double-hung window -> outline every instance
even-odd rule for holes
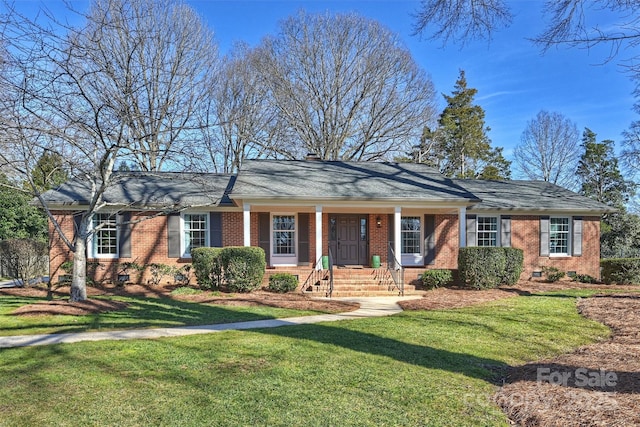
[[[100,258],[118,258],[118,228],[115,214],[103,213],[98,213],[93,216],[93,226],[94,231],[92,242],[92,247],[93,257]]]
[[[486,217],[478,216],[476,222],[477,227],[476,232],[477,232],[476,241],[477,246],[494,247],[498,246],[498,217]]]
[[[204,247],[208,246],[209,227],[208,220],[208,214],[204,213],[186,213],[183,217],[184,255],[190,255],[192,249],[200,247]]]
[[[295,221],[295,215],[272,215],[273,255],[286,255],[293,256],[296,254],[295,247],[296,246],[295,233],[296,226]]]
[[[419,255],[421,252],[421,222],[420,217],[410,217],[401,217],[401,253],[406,254]]]
[[[568,217],[551,217],[549,220],[549,253],[553,255],[570,255],[569,240],[570,242],[570,222]]]

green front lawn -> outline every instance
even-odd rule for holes
[[[314,311],[304,311],[262,306],[232,306],[210,305],[177,301],[169,298],[112,297],[107,298],[128,303],[128,307],[124,310],[81,316],[44,315],[38,316],[18,316],[10,314],[16,309],[27,304],[32,304],[45,298],[0,296],[0,336],[36,334],[45,333],[61,333],[121,329],[213,324],[319,314]]]
[[[451,310],[406,312],[390,317],[247,331],[236,331],[169,339],[81,343],[0,351],[0,425],[63,425],[298,426],[423,426],[507,426],[506,418],[490,399],[495,390],[495,374],[508,364],[520,363],[562,353],[609,335],[606,327],[581,317],[575,310],[575,297],[559,295],[518,297],[463,309]]]

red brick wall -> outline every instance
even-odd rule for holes
[[[379,255],[383,264],[385,265],[389,262],[388,257],[389,253],[388,248],[389,224],[388,215],[384,215],[368,214],[369,240],[369,258],[374,255]],[[381,223],[380,229],[378,228],[376,218],[380,217]]]
[[[243,212],[222,212],[222,236],[223,246],[244,246]],[[251,229],[252,237],[252,242],[255,234],[256,241],[255,246],[257,246],[257,224],[255,233]],[[255,220],[257,223],[257,215]]]
[[[523,249],[525,254],[525,271],[522,278],[530,277],[533,271],[541,271],[544,266],[553,266],[565,271],[574,271],[600,278],[599,267],[600,249],[599,245],[600,217],[583,217],[583,254],[579,257],[539,257],[539,217],[512,215],[511,225],[512,231],[512,246]],[[140,265],[155,263],[179,266],[189,263],[190,259],[168,258],[167,219],[164,215],[131,224],[131,258],[109,259],[89,259],[89,261],[98,261],[101,265],[97,271],[96,280],[114,280],[117,274],[118,262],[135,262]],[[435,218],[436,232],[436,254],[435,263],[427,268],[438,268],[457,269],[459,236],[458,217],[452,214],[437,214]],[[389,215],[369,214],[369,255],[380,255],[383,263],[387,261]],[[223,246],[242,246],[244,242],[243,235],[243,212],[223,212]],[[60,274],[65,274],[59,267],[64,261],[72,258],[70,253],[51,224],[49,224],[49,233],[51,245],[50,256],[50,279],[56,283]],[[54,212],[63,230],[69,239],[73,239],[73,216],[65,212]],[[315,216],[312,212],[310,216],[309,254],[310,266],[315,263]],[[258,246],[258,212],[251,212],[251,245]],[[329,227],[329,214],[323,213],[323,255],[328,254]],[[132,213],[132,221],[142,219],[144,214]],[[382,226],[378,229],[376,219],[379,215]],[[148,271],[141,281],[148,281],[149,275]]]
[[[428,267],[432,268],[453,269],[457,269],[457,262],[459,243],[459,223],[457,215],[451,215],[437,214],[435,217],[436,256],[435,263]]]
[[[596,278],[600,278],[600,268],[599,264],[600,256],[600,217],[583,217],[582,256],[572,257],[540,257],[540,220],[538,216],[512,216],[511,224],[512,234],[512,247],[524,249],[524,259],[525,269],[522,278],[530,277],[533,271],[541,271],[544,266],[555,267],[564,271],[575,271],[579,274],[588,274]]]
[[[575,271],[580,274],[588,274],[597,278],[601,277],[599,264],[600,256],[600,217],[583,217],[583,229],[582,256],[576,257],[540,257],[540,221],[539,216],[525,216],[511,215],[511,243],[512,247],[523,249],[524,253],[524,270],[522,278],[530,278],[533,271],[541,271],[544,266],[555,267],[564,271]],[[436,215],[436,258],[435,263],[427,268],[434,268],[457,269],[457,262],[459,239],[458,215]],[[415,269],[417,275],[420,269]]]

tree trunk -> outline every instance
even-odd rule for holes
[[[70,301],[73,302],[87,300],[86,283],[86,237],[82,239],[79,235],[75,244],[75,249],[73,263],[73,274],[70,293]]]

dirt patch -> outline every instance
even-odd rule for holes
[[[612,329],[612,337],[607,341],[581,347],[570,353],[551,359],[510,368],[505,379],[506,383],[495,396],[495,400],[515,425],[528,426],[625,426],[640,425],[640,302],[640,294],[620,295],[596,296],[578,300],[577,305],[579,311],[585,316],[603,323]]]
[[[245,294],[203,292],[189,295],[175,295],[171,293],[178,287],[174,285],[157,286],[145,285],[128,285],[124,286],[105,285],[98,287],[87,287],[87,294],[89,298],[85,302],[71,303],[65,299],[69,294],[69,287],[65,286],[50,290],[43,286],[0,289],[0,295],[6,295],[36,297],[46,297],[48,293],[55,298],[50,301],[44,301],[21,307],[13,314],[24,315],[41,315],[52,314],[83,315],[124,309],[127,305],[119,302],[90,298],[94,296],[132,296],[154,298],[169,298],[177,300],[190,302],[231,306],[263,306],[302,310],[309,310],[333,313],[351,311],[359,308],[359,304],[333,300],[316,300],[304,295],[297,293],[278,294],[261,290]]]

